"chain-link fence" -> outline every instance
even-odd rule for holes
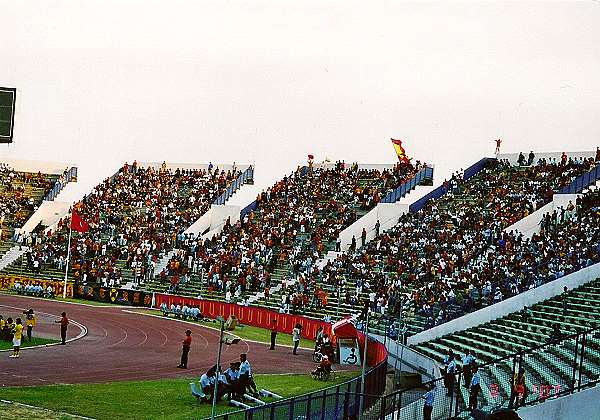
[[[362,417],[367,420],[409,420],[426,418],[437,419],[445,419],[475,411],[490,412],[501,409],[517,409],[523,406],[536,404],[593,386],[600,382],[600,328],[571,335],[479,366],[463,366],[456,359],[456,372],[434,380],[419,387],[399,391],[382,397],[364,396],[373,399]],[[353,398],[360,398],[359,394]]]

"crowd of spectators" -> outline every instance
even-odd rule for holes
[[[256,199],[257,208],[236,223],[226,222],[222,232],[218,236],[204,239],[182,234],[180,250],[169,263],[169,269],[164,275],[164,282],[170,281],[169,291],[177,292],[180,285],[191,279],[182,273],[198,275],[205,279],[207,290],[221,292],[227,300],[240,299],[248,291],[257,292],[262,290],[268,298],[271,285],[271,274],[276,267],[289,267],[290,275],[299,279],[293,289],[288,291],[281,306],[300,308],[312,302],[322,305],[327,303],[327,296],[314,289],[314,264],[329,247],[333,247],[340,232],[356,220],[358,215],[374,207],[383,196],[411,178],[423,166],[419,161],[415,164],[399,165],[383,170],[361,169],[357,164],[347,165],[343,162],[337,162],[329,167],[317,167],[299,168],[260,194]]]
[[[123,270],[130,270],[131,276],[137,282],[154,275],[154,269],[159,255],[176,247],[183,231],[208,210],[211,204],[239,174],[237,170],[225,171],[211,166],[206,170],[197,169],[185,170],[168,168],[164,162],[158,170],[151,167],[139,167],[135,161],[132,165],[126,163],[114,176],[106,179],[81,200],[73,205],[73,209],[89,224],[89,230],[82,234],[74,234],[71,244],[71,254],[70,269],[74,278],[85,284],[101,283],[106,286],[119,286],[123,281]],[[49,266],[62,271],[67,261],[67,248],[69,228],[69,221],[66,217],[59,222],[55,232],[26,239],[32,243],[26,259],[30,270],[39,271]]]
[[[32,194],[31,189],[40,189],[42,197],[52,188],[53,184],[49,175],[38,172],[37,174],[33,173],[20,172],[15,170],[7,164],[0,163],[0,241],[10,239],[7,232],[12,229],[22,226],[39,205],[41,200],[36,200]]]
[[[454,316],[504,299],[536,285],[576,270],[598,260],[598,214],[584,211],[579,216],[574,207],[584,204],[576,203],[545,218],[541,232],[529,240],[514,232],[503,232],[506,228],[551,201],[554,193],[564,187],[576,177],[590,170],[595,164],[594,159],[571,159],[565,157],[556,161],[541,159],[532,166],[512,166],[506,161],[489,160],[487,167],[470,180],[464,181],[462,174],[456,174],[444,184],[447,194],[438,200],[431,200],[420,212],[403,214],[396,226],[356,251],[343,254],[322,268],[320,275],[333,290],[339,290],[346,304],[369,307],[379,313],[397,314],[402,307],[408,315],[418,315],[427,327],[445,322]]]

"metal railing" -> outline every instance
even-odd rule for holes
[[[359,376],[343,383],[299,396],[281,400],[261,406],[253,407],[249,409],[222,414],[215,418],[223,420],[277,420],[281,419],[298,420],[326,420],[355,418],[358,414],[360,402],[361,377]],[[385,389],[387,370],[387,357],[367,372],[365,378],[365,397],[363,401],[363,406],[367,412],[378,400]],[[379,342],[369,337],[369,346]]]
[[[254,171],[252,166],[250,166],[233,181],[221,195],[214,200],[213,204],[218,205],[222,205],[240,188],[249,181],[253,180]]]
[[[67,184],[73,179],[77,177],[77,167],[71,167],[70,169],[61,175],[61,177],[64,176],[64,179],[62,181],[59,177],[55,183],[53,187],[46,195],[44,199],[46,201],[53,201],[56,197]]]
[[[572,194],[579,193],[589,186],[597,181],[600,177],[600,163],[588,172],[579,176],[568,185],[559,191],[558,194]]]
[[[381,203],[393,203],[404,197],[404,196],[422,182],[426,180],[433,180],[433,168],[426,166],[415,174],[411,179],[405,182],[386,195],[381,201]]]
[[[445,185],[441,185],[409,206],[409,211],[412,213],[418,212],[420,210],[426,205],[429,200],[434,199],[438,199],[449,191],[443,186]],[[466,169],[463,174],[463,179],[467,180],[475,175],[485,168],[488,162],[496,159],[492,158],[483,158]]]
[[[547,400],[571,394],[596,385],[600,382],[600,329],[596,328],[566,336],[555,341],[545,343],[478,366],[480,386],[477,391],[469,386],[474,373],[470,370],[458,368],[456,373],[430,381],[419,387],[401,390],[375,399],[363,418],[369,420],[410,420],[423,418],[424,394],[430,390],[433,394],[432,419],[447,418],[478,410],[488,413],[503,409],[515,409],[540,403]],[[532,333],[523,330],[523,338]],[[523,375],[519,376],[521,370]]]

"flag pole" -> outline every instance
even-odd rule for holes
[[[68,272],[69,268],[70,256],[71,241],[72,231],[72,221],[73,213],[71,208],[71,219],[69,223],[69,228],[68,249],[64,281],[63,294],[63,298],[66,298],[67,284]]]

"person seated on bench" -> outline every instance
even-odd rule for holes
[[[53,289],[51,285],[48,285],[47,289],[46,287],[45,297],[49,298],[53,298],[54,297],[54,293]]]
[[[15,282],[14,286],[14,291],[19,294],[21,294],[23,291],[23,289],[20,283],[21,282]]]
[[[240,356],[240,363],[239,374],[240,388],[242,393],[245,393],[248,388],[255,396],[259,393],[258,392],[257,388],[252,376],[252,370],[246,354],[242,353]]]
[[[323,376],[324,375],[329,375],[332,371],[332,364],[328,356],[324,355],[321,361],[314,371],[311,372],[312,375],[319,378]]]
[[[199,308],[196,306],[195,306],[190,309],[190,311],[191,315],[195,321],[198,321],[202,319],[202,317]]]
[[[182,312],[181,307],[178,303],[178,305],[176,305],[175,310],[175,315],[176,317],[180,317],[182,316]]]
[[[240,362],[231,362],[229,367],[224,373],[226,379],[229,386],[230,399],[241,400],[243,393],[240,388],[239,373]]]
[[[201,376],[200,380],[200,384],[202,391],[206,396],[210,395],[212,401],[212,397],[214,390],[214,386],[216,378],[215,369],[211,368],[206,373]]]
[[[183,319],[187,319],[190,314],[189,311],[190,310],[188,306],[185,303],[182,308],[182,314],[181,312],[182,318]]]
[[[162,302],[160,306],[160,311],[162,312],[163,316],[168,316],[169,311],[165,302]]]
[[[170,313],[176,315],[176,308],[175,304],[172,303],[170,306]]]

